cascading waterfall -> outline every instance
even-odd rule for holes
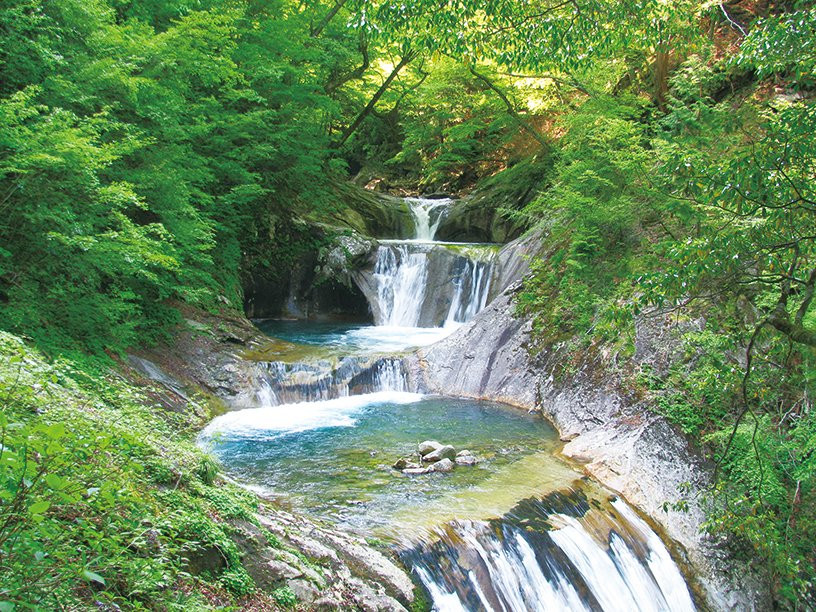
[[[379,324],[398,327],[418,327],[427,284],[428,262],[427,251],[413,249],[406,244],[394,244],[392,245],[381,245],[378,250],[374,276],[377,283],[378,301],[382,315]]]
[[[530,610],[623,611],[694,611],[694,605],[685,581],[661,539],[620,499],[608,502],[604,494],[589,499],[583,484],[573,491],[522,500],[506,515],[492,520],[462,519],[436,526],[404,543],[400,555],[429,592],[435,610],[525,612]],[[410,339],[428,333],[446,334],[472,318],[487,305],[496,252],[491,245],[436,242],[436,232],[451,206],[451,200],[406,199],[415,219],[416,239],[380,241],[372,273],[355,280],[373,305],[377,325],[364,331],[380,341],[391,336]],[[228,429],[235,439],[250,438],[259,452],[278,453],[284,445],[275,443],[264,450],[261,441],[308,431],[356,427],[358,423],[373,422],[370,409],[380,403],[400,404],[430,401],[410,391],[403,360],[369,352],[294,363],[279,361],[259,364],[258,401],[261,407],[218,417],[207,430]],[[340,447],[350,456],[358,452],[356,439]],[[427,494],[432,487],[429,482],[409,495]],[[402,412],[391,416],[404,428]],[[378,454],[364,449],[366,461]],[[424,476],[430,479],[450,477],[437,474]],[[495,428],[483,428],[494,438]],[[455,420],[466,424],[470,415]]]
[[[454,281],[456,289],[445,323],[446,327],[457,324],[467,322],[486,306],[490,285],[490,279],[492,271],[492,261],[476,261],[468,259],[465,263],[464,271]]]
[[[502,519],[490,521],[456,521],[434,531],[428,539],[402,554],[430,593],[435,611],[497,610],[516,612],[535,610],[673,611],[686,612],[695,609],[685,581],[660,538],[619,498],[602,510],[591,508],[584,497],[576,501],[574,491],[569,497],[555,493],[544,499],[525,499]]]
[[[335,364],[328,361],[321,361],[302,363],[289,363],[274,361],[259,363],[256,402],[257,406],[274,406],[302,402],[316,402],[368,393],[389,392],[408,392],[408,386],[401,359],[383,357],[373,360],[367,357],[358,357],[348,356]]]
[[[450,198],[433,199],[415,198],[406,198],[405,200],[411,210],[415,223],[415,239],[423,241],[433,241],[437,230],[441,222],[446,216],[449,209],[453,202]]]
[[[452,200],[409,198],[407,202],[415,220],[416,233],[414,240],[400,241],[382,241],[377,252],[373,278],[376,289],[376,323],[381,326],[402,327],[448,327],[468,321],[486,305],[493,265],[492,259],[475,259],[467,255],[467,248],[474,249],[475,245],[434,242],[437,229],[449,210]],[[436,284],[434,295],[427,295],[427,288],[434,280]],[[429,278],[434,275],[444,275],[448,278]],[[461,247],[464,252],[453,251],[453,247]],[[440,305],[446,308],[440,311]]]

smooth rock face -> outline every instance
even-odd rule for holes
[[[756,574],[727,555],[721,544],[700,533],[705,517],[699,498],[711,479],[711,466],[705,464],[680,432],[649,410],[649,405],[625,393],[619,379],[587,360],[573,378],[557,381],[550,372],[568,355],[546,354],[534,358],[529,355],[530,324],[513,316],[512,293],[516,287],[510,287],[472,320],[449,337],[408,357],[405,364],[417,389],[428,392],[501,401],[530,410],[539,410],[553,423],[564,440],[569,440],[562,452],[585,463],[585,470],[606,486],[613,489],[663,527],[692,568],[695,583],[711,608],[719,610],[765,610],[769,604],[768,590]],[[677,331],[668,319],[661,324],[639,322],[636,329],[637,358],[663,366],[677,342]],[[664,510],[664,502],[673,502],[683,498],[688,501],[689,511]],[[692,485],[692,493],[681,492],[687,482]]]
[[[445,445],[423,456],[422,459],[425,462],[437,462],[444,459],[448,459],[453,460],[456,456],[455,448],[449,445]]]
[[[426,348],[421,349],[406,359],[406,368],[417,383],[420,389],[426,389],[431,392],[475,398],[486,398],[528,408],[534,408],[537,378],[537,370],[530,361],[527,349],[530,324],[516,319],[512,316],[511,294],[507,293],[500,296],[479,313],[476,318],[445,339]]]
[[[440,472],[444,473],[453,471],[455,467],[454,463],[451,459],[446,457],[434,463],[430,466],[429,470],[433,472]]]

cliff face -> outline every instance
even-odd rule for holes
[[[691,447],[685,437],[663,418],[651,412],[647,402],[626,392],[618,374],[606,371],[588,357],[573,377],[556,379],[552,373],[560,358],[554,353],[533,356],[530,351],[530,324],[513,315],[513,292],[519,287],[518,283],[503,292],[471,322],[444,340],[407,358],[407,368],[417,388],[431,393],[497,400],[531,410],[540,410],[557,428],[566,444],[562,454],[582,464],[586,472],[642,510],[678,545],[678,552],[687,562],[708,605],[717,610],[765,609],[768,604],[766,587],[749,571],[735,566],[721,543],[700,533],[705,517],[700,498],[711,478],[711,469]],[[677,331],[666,319],[642,321],[637,326],[637,353],[630,366],[645,363],[656,364],[670,358]],[[675,511],[670,505],[683,497],[688,503],[687,511]]]

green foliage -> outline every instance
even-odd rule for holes
[[[813,547],[816,525],[812,398],[816,389],[816,339],[812,301],[816,276],[813,176],[816,162],[814,104],[792,95],[767,99],[768,82],[753,83],[745,76],[748,67],[760,78],[772,76],[794,91],[812,89],[811,8],[755,21],[736,58],[719,58],[712,48],[700,47],[671,75],[665,115],[619,92],[612,96],[595,95],[561,119],[564,131],[554,181],[525,211],[546,232],[545,255],[531,262],[532,277],[519,295],[519,308],[533,316],[540,346],[558,346],[562,372],[568,374],[590,357],[605,358],[604,367],[618,367],[622,339],[633,337],[632,318],[673,317],[680,335],[667,370],[658,375],[644,364],[630,382],[654,407],[700,445],[717,467],[715,487],[709,492],[707,531],[726,536],[740,555],[769,575],[781,608],[812,607],[815,580]]]
[[[539,333],[548,340],[558,340],[564,333],[586,332],[595,325],[597,310],[601,303],[614,295],[618,284],[633,272],[638,264],[630,256],[642,241],[645,224],[655,223],[652,192],[644,176],[652,155],[648,150],[644,127],[638,120],[642,110],[636,100],[598,98],[587,102],[580,110],[564,118],[565,140],[550,188],[542,192],[525,210],[525,215],[535,224],[541,218],[548,229],[552,251],[548,258],[532,262],[533,277],[519,299],[522,308],[532,313]]]
[[[816,36],[816,9],[809,7],[807,2],[798,2],[800,10],[782,13],[757,22],[749,35],[741,46],[740,53],[732,60],[738,65],[743,65],[753,68],[760,77],[775,75],[789,78],[794,87],[808,89],[816,85],[816,50],[811,43]]]
[[[0,553],[4,559],[0,571],[0,602],[20,608],[33,607],[42,609],[86,607],[96,602],[134,609],[192,609],[209,607],[196,588],[183,559],[198,550],[219,550],[227,565],[216,575],[199,577],[216,589],[242,596],[253,591],[252,581],[241,565],[238,551],[229,536],[224,519],[240,517],[251,520],[258,501],[248,493],[213,482],[217,469],[181,432],[191,428],[182,416],[152,405],[137,391],[114,376],[66,362],[49,365],[14,336],[0,333],[0,393],[5,407],[0,417]]]
[[[290,587],[285,586],[276,589],[272,592],[272,596],[276,603],[285,608],[294,608],[297,604],[297,597]]]
[[[173,300],[214,308],[222,303],[240,307],[240,267],[253,265],[259,253],[274,260],[276,234],[296,216],[328,205],[330,170],[325,127],[340,110],[330,96],[321,92],[326,68],[348,54],[347,39],[323,41],[320,51],[313,51],[305,14],[279,10],[288,3],[261,6],[220,2],[179,3],[174,1],[135,3],[106,0],[12,0],[0,9],[0,30],[5,34],[0,64],[0,302],[0,326],[34,338],[52,352],[78,346],[97,353],[153,340],[177,320]]]

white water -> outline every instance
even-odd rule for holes
[[[415,224],[415,240],[424,241],[433,241],[440,224],[445,217],[454,200],[447,198],[438,199],[406,198],[405,201],[408,205],[414,218]]]
[[[612,503],[621,516],[617,517],[591,510],[578,518],[561,514],[548,515],[555,528],[546,532],[524,529],[506,522],[495,524],[479,521],[458,521],[436,531],[437,545],[422,544],[418,552],[408,552],[407,557],[417,575],[430,593],[435,610],[446,612],[464,610],[498,610],[513,612],[561,610],[588,611],[692,612],[695,608],[682,576],[659,537],[620,499]],[[446,561],[454,561],[454,566],[446,568]]]
[[[413,250],[406,244],[398,245],[381,245],[378,250],[374,274],[378,290],[378,302],[382,318],[378,324],[394,327],[418,327],[427,284],[428,266],[428,252]]]
[[[404,241],[384,241],[378,249],[373,278],[377,288],[377,302],[378,310],[377,325],[398,328],[416,328],[428,322],[423,320],[423,308],[426,304],[426,291],[430,280],[443,281],[436,286],[452,289],[452,294],[443,290],[433,298],[451,300],[445,319],[435,323],[449,333],[459,325],[472,319],[486,304],[489,292],[492,272],[492,259],[483,260],[473,259],[466,254],[458,255],[463,263],[457,263],[449,284],[443,279],[429,279],[429,258],[434,246],[450,245],[456,243],[439,243],[434,240],[437,229],[452,203],[451,199],[435,199],[407,198],[407,202],[414,217],[416,230],[415,239]]]
[[[420,401],[424,395],[402,391],[381,391],[362,395],[343,397],[321,401],[296,403],[241,410],[227,413],[216,418],[208,424],[201,434],[203,440],[211,439],[221,433],[228,433],[234,437],[245,437],[266,439],[286,434],[329,427],[353,427],[356,422],[355,416],[366,406],[384,403],[404,404]]]
[[[467,260],[464,273],[454,280],[456,289],[444,326],[448,327],[457,325],[468,321],[486,306],[490,285],[490,279],[492,271],[492,262]]]

